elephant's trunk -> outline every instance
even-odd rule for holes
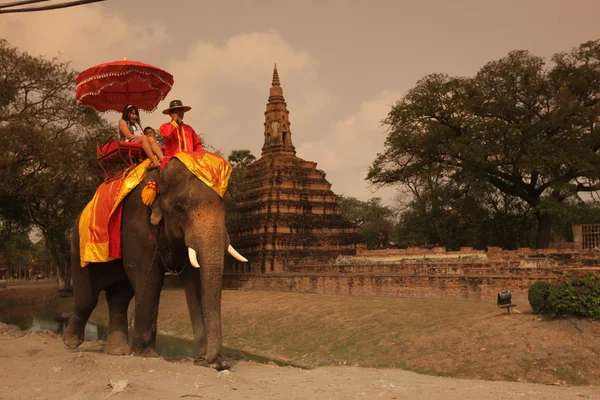
[[[223,271],[224,253],[222,249],[216,257],[208,256],[201,257],[201,266],[200,270],[201,286],[201,295],[202,307],[207,338],[207,346],[206,359],[210,364],[216,361],[220,353],[222,342],[221,311],[221,299],[223,280]]]
[[[223,269],[225,250],[228,245],[223,213],[216,212],[208,218],[205,213],[199,222],[201,226],[194,227],[187,236],[188,256],[192,265],[200,270],[200,297],[204,328],[205,328],[207,348],[205,358],[208,363],[214,363],[219,358],[222,342],[221,311],[221,298],[223,282]]]

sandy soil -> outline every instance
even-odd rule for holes
[[[55,399],[94,399],[117,398],[138,400],[188,398],[211,399],[440,399],[448,400],[491,399],[600,399],[600,388],[553,386],[525,383],[466,380],[427,376],[399,370],[346,367],[331,367],[308,370],[242,361],[235,363],[231,371],[219,373],[211,369],[195,366],[188,360],[168,361],[164,359],[127,356],[111,356],[101,353],[101,343],[85,342],[79,350],[68,350],[57,335],[46,331],[33,333],[19,331],[16,327],[0,324],[0,399],[30,400]]]

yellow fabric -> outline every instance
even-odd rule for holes
[[[178,152],[187,151],[188,151],[187,147],[187,143],[185,135],[185,132],[183,124],[180,126],[176,121],[172,120],[170,124],[176,128],[176,132],[175,134],[177,138],[178,146]]]
[[[93,198],[88,204],[81,215],[79,226],[80,242],[80,263],[82,268],[91,262],[105,262],[114,259],[109,254],[109,245],[108,224],[112,215],[125,196],[133,190],[144,178],[151,161],[147,159],[134,169],[124,178],[100,185]],[[222,157],[213,153],[203,151],[201,152],[180,152],[172,156],[179,159],[194,175],[217,193],[221,198],[225,195],[232,169],[231,165]]]
[[[177,132],[178,134],[179,151],[182,151],[186,152],[188,151],[187,146],[187,142],[185,134],[185,132],[183,124],[178,128]]]
[[[222,197],[225,193],[227,189],[229,179],[232,171],[232,167],[225,159],[218,155],[213,153],[203,151],[201,152],[180,152],[172,156],[177,158],[198,178]]]
[[[82,213],[79,223],[80,247],[80,266],[84,267],[91,262],[104,262],[115,259],[109,256],[109,237],[108,226],[110,218],[118,206],[129,192],[133,190],[144,178],[151,161],[146,159],[132,170],[123,178],[106,183],[101,184],[92,199],[85,208]]]

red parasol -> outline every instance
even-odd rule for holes
[[[100,112],[113,111],[121,112],[126,105],[135,105],[138,109],[153,112],[169,92],[174,82],[173,76],[168,72],[151,65],[125,59],[120,61],[101,64],[90,68],[80,73],[76,80],[76,95],[78,104],[91,107]]]

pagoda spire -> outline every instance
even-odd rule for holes
[[[273,72],[272,84],[270,91],[265,113],[264,133],[265,139],[262,151],[262,155],[269,153],[285,153],[295,155],[295,149],[292,143],[290,127],[289,112],[283,94],[283,90],[281,86],[276,63]]]
[[[280,86],[280,82],[278,73],[277,69],[277,65],[275,62],[274,67],[273,78],[272,82],[272,86]]]

